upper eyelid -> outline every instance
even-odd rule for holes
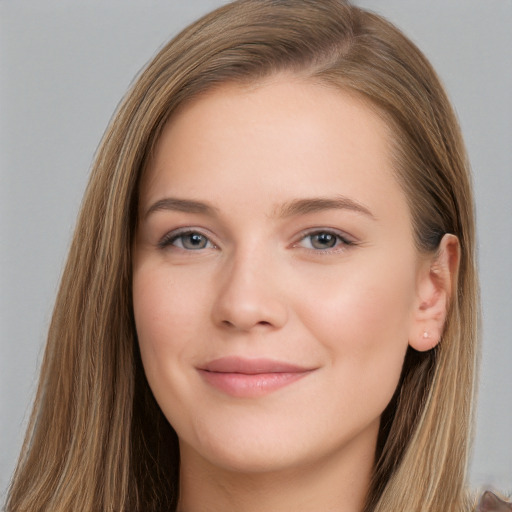
[[[186,226],[188,227],[177,228],[168,232],[160,238],[157,244],[159,247],[163,247],[168,246],[172,242],[180,237],[188,234],[195,233],[199,234],[207,239],[213,246],[217,247],[218,244],[213,240],[211,235],[206,232],[202,229],[197,227],[190,227]]]
[[[209,230],[195,226],[184,226],[169,231],[159,239],[157,246],[163,246],[167,245],[175,239],[191,233],[197,233],[203,236],[216,247],[218,247],[220,243],[217,243]],[[306,237],[321,233],[329,233],[334,235],[349,244],[356,244],[357,240],[353,236],[342,230],[330,227],[311,227],[301,231],[295,236],[291,246],[294,246]]]
[[[340,254],[359,244],[359,243],[355,238],[348,235],[344,232],[333,228],[312,228],[314,229],[307,230],[298,238],[289,247],[305,251],[309,254],[313,254],[317,256],[324,256]],[[326,233],[334,235],[337,239],[336,244],[332,247],[322,248],[306,247],[302,246],[302,242],[307,238],[322,233]]]
[[[295,243],[309,236],[321,233],[327,233],[332,234],[347,242],[356,243],[357,241],[353,236],[346,232],[335,228],[320,228],[314,227],[316,228],[311,228],[303,230],[299,235],[297,235]]]

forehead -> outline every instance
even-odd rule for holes
[[[186,103],[172,116],[162,131],[142,184],[142,202],[178,192],[194,198],[225,191],[224,200],[236,199],[226,194],[233,193],[243,201],[254,200],[261,194],[278,202],[286,195],[300,197],[331,195],[335,193],[355,194],[361,203],[367,197],[382,195],[383,187],[391,189],[385,193],[398,197],[403,195],[394,177],[391,154],[391,142],[388,127],[381,117],[357,96],[330,86],[287,75],[280,75],[252,84],[225,84]],[[262,186],[267,181],[271,189]]]

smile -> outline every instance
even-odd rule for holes
[[[291,364],[268,359],[245,359],[237,357],[225,357],[210,362],[198,369],[201,376],[207,384],[224,393],[238,398],[254,398],[268,394],[295,382],[313,372],[315,370]]]

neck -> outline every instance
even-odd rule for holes
[[[347,454],[347,447],[342,455],[334,453],[306,465],[269,472],[247,472],[231,470],[212,465],[187,446],[182,446],[182,463],[180,473],[180,496],[178,512],[277,512],[300,512],[325,511],[348,512],[362,511],[368,490],[374,463],[374,454],[375,444],[371,449],[361,454],[361,445]]]

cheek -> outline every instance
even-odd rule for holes
[[[356,400],[374,400],[376,408],[384,409],[395,390],[399,379],[409,338],[415,294],[415,280],[413,272],[404,272],[400,266],[391,265],[364,265],[364,272],[351,268],[314,285],[309,283],[309,298],[300,305],[300,315],[306,328],[325,348],[337,379],[337,385]]]
[[[146,374],[152,388],[173,375],[169,370],[186,357],[191,357],[186,348],[194,345],[190,342],[197,338],[198,320],[201,315],[201,302],[198,298],[193,287],[181,287],[166,272],[162,272],[157,268],[143,268],[135,270],[133,280],[133,303],[136,328],[141,354]]]
[[[355,261],[353,265],[348,264],[339,271],[331,272],[306,279],[303,283],[301,296],[303,300],[297,307],[301,309],[301,315],[313,329],[323,331],[327,338],[337,338],[346,336],[360,347],[367,343],[372,344],[378,341],[369,333],[378,333],[381,344],[388,339],[407,338],[412,315],[415,296],[415,274],[411,269],[415,268],[410,262],[385,265],[385,258],[376,258],[377,264],[360,263]]]
[[[198,341],[206,338],[200,331],[204,325],[204,314],[205,307],[201,295],[205,293],[200,286],[196,287],[186,280],[178,278],[161,266],[148,264],[134,269],[133,284],[133,304],[137,335],[144,371],[150,387],[157,402],[170,424],[178,431],[182,432],[191,430],[185,412],[198,399],[191,384],[196,376],[190,373],[202,345]]]

